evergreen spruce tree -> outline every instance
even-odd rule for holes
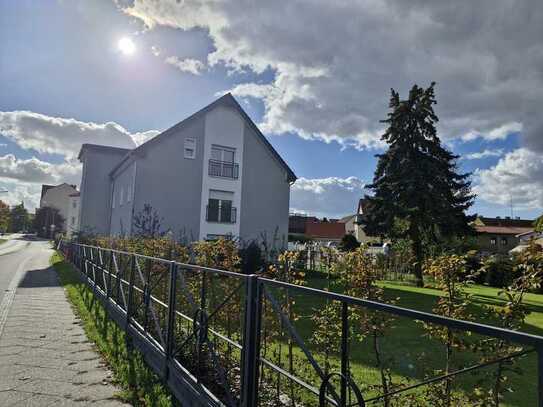
[[[399,94],[392,89],[389,107],[388,119],[381,121],[389,126],[381,138],[389,145],[386,153],[377,155],[378,162],[373,181],[368,187],[374,194],[366,197],[368,203],[366,211],[366,232],[372,235],[386,236],[394,238],[409,238],[416,261],[414,268],[417,284],[422,286],[422,264],[424,252],[423,242],[436,242],[442,239],[468,234],[471,229],[469,225],[470,218],[464,213],[473,203],[474,196],[471,192],[470,174],[458,174],[456,164],[457,157],[442,146],[436,131],[435,125],[438,119],[432,108],[435,103],[434,82],[427,90],[414,85],[407,100],[400,100]]]

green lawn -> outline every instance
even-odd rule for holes
[[[127,349],[124,332],[112,321],[108,319],[104,309],[98,302],[92,299],[92,291],[78,279],[77,272],[56,252],[51,259],[51,264],[55,267],[62,285],[66,291],[67,296],[73,307],[74,311],[81,319],[88,338],[95,343],[97,348],[113,371],[116,382],[123,388],[120,398],[136,406],[172,406],[171,396],[166,388],[155,374],[148,368],[139,352]]]
[[[394,318],[380,344],[382,357],[386,358],[393,380],[397,383],[412,384],[427,377],[436,375],[435,369],[443,368],[445,363],[445,348],[440,342],[428,337],[422,324],[405,318]],[[522,368],[522,376],[509,371],[507,385],[512,390],[506,393],[503,405],[520,407],[536,405],[537,372],[536,355],[532,353],[520,360],[517,365]],[[371,386],[379,384],[379,373],[376,368],[375,357],[371,340],[365,339],[351,342],[351,372],[366,398],[381,393]],[[440,294],[439,290],[404,285],[392,282],[381,282],[387,299],[397,299],[396,304],[403,307],[430,312]],[[294,325],[319,362],[323,362],[322,351],[311,343],[310,338],[315,327],[310,317],[318,310],[322,308],[324,301],[317,296],[306,296],[296,296],[296,312],[300,316]],[[492,324],[483,318],[483,305],[502,306],[504,301],[498,297],[499,289],[483,286],[472,286],[467,290],[473,297],[474,305],[469,309],[478,322]],[[522,330],[531,334],[543,335],[543,295],[527,294],[526,301],[531,311]],[[460,394],[465,389],[472,389],[480,383],[488,386],[492,379],[490,375],[496,370],[492,367],[481,370],[486,374],[467,374],[457,377],[454,387]],[[453,364],[456,369],[478,363],[480,356],[467,351],[453,353]],[[303,375],[303,362],[305,358],[299,348],[295,346],[294,354],[301,363],[295,363],[295,373]],[[324,288],[327,284],[325,279],[309,277],[309,285],[316,288]],[[339,368],[339,352],[335,349],[330,350],[335,368]],[[472,335],[466,339],[472,341],[485,340],[482,336]],[[281,344],[281,353],[285,359],[285,346]],[[314,380],[312,384],[318,386],[318,381]],[[338,340],[341,333],[338,328]],[[356,333],[363,333],[355,328]],[[310,381],[311,375],[305,377]]]

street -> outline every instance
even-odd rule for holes
[[[80,321],[75,315],[59,282],[56,271],[48,265],[53,251],[49,242],[19,235],[10,235],[8,241],[0,245],[0,406],[18,406],[89,405],[120,406],[124,404],[114,398],[119,389],[111,383],[112,374],[87,338]]]

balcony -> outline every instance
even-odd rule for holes
[[[232,179],[238,179],[239,173],[239,166],[237,163],[221,161],[210,159],[209,162],[209,168],[208,175],[214,177],[218,177]]]
[[[219,223],[225,223],[227,224],[236,223],[237,215],[237,211],[235,207],[227,206],[214,206],[206,205],[206,221],[210,222]]]

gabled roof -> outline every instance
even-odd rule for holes
[[[149,147],[159,143],[167,137],[176,133],[192,121],[198,118],[220,105],[228,106],[235,108],[254,131],[258,137],[268,149],[272,155],[287,172],[289,183],[294,181],[298,178],[261,132],[256,125],[247,114],[231,94],[227,93],[221,97],[185,119],[132,150],[130,150],[116,166],[110,171],[110,176],[116,172],[122,165],[127,160],[134,155],[146,151]]]
[[[49,185],[43,184],[42,187],[40,200],[44,198],[43,197],[48,190],[53,188],[56,186],[52,185]]]
[[[480,216],[476,218],[474,225],[485,226],[491,226],[512,227],[531,228],[533,225],[533,220],[521,219],[518,218],[516,219],[509,217],[503,218],[495,217],[497,218],[484,217]]]
[[[42,187],[40,201],[41,201],[48,190],[59,187],[65,185],[67,185],[77,190],[77,186],[72,184],[62,183],[58,185],[51,185],[43,184]]]
[[[477,233],[482,234],[498,234],[517,235],[532,231],[532,229],[528,227],[508,226],[483,226],[475,225],[474,227]]]
[[[339,223],[345,223],[349,222],[352,218],[356,216],[356,214],[351,214],[353,215],[350,215],[343,217],[338,220]]]
[[[78,159],[81,160],[82,155],[85,150],[93,150],[98,151],[111,152],[125,154],[131,151],[131,149],[102,145],[93,144],[87,143],[83,143],[82,146],[78,155]]]

